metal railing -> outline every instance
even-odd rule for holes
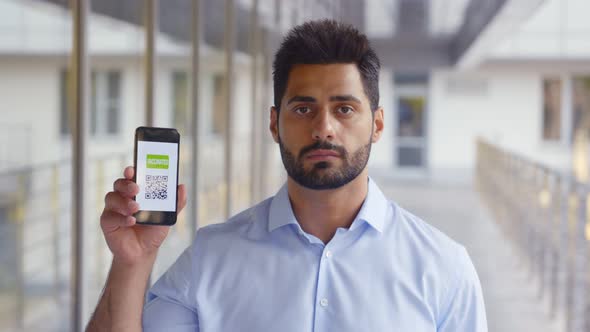
[[[589,299],[590,293],[590,267],[589,263],[590,235],[589,213],[590,203],[590,185],[575,180],[572,175],[558,171],[480,140],[477,144],[476,184],[479,192],[500,227],[516,246],[528,263],[530,275],[539,281],[539,299],[548,301],[551,314],[554,318],[558,315],[565,320],[565,330],[569,332],[590,331]]]
[[[68,311],[64,309],[81,303],[70,303],[71,261],[71,233],[72,172],[70,159],[59,161],[0,172],[0,330],[30,330],[41,326],[46,330],[61,331],[69,329]],[[93,308],[100,294],[108,273],[111,257],[99,227],[99,217],[104,205],[104,195],[112,189],[112,183],[122,175],[123,168],[130,164],[131,154],[115,154],[105,157],[92,158],[88,163],[86,197],[89,209],[85,215],[86,228],[83,244],[86,249],[86,286],[89,290],[88,305]],[[221,175],[206,177],[198,193],[200,203],[198,216],[199,226],[223,221],[227,189]],[[175,242],[183,248],[190,243],[192,228],[188,226],[187,214],[183,212],[168,237],[167,242]],[[235,207],[244,208],[250,203],[249,179],[242,175],[236,175],[231,198]],[[180,182],[190,186],[189,161],[185,157],[185,162],[181,163]],[[179,253],[176,249],[163,248],[158,259],[168,262],[174,261]],[[219,169],[218,165],[206,162],[205,169]]]
[[[48,317],[56,317],[46,325],[50,330],[68,329],[67,320],[63,316],[69,313],[63,309],[69,307],[71,250],[71,180],[73,175],[70,160],[61,160],[44,164],[22,167],[8,171],[0,172],[0,182],[3,188],[0,194],[0,330],[25,329],[35,326],[37,321],[47,320]],[[122,166],[127,163],[129,156],[120,154],[107,157],[92,159],[89,164],[92,171],[88,173],[89,197],[96,198],[89,206],[93,207],[86,219],[95,219],[104,205],[102,198],[113,179],[121,173]],[[106,248],[99,232],[98,221],[95,227],[90,227],[87,236],[88,244],[95,244],[89,258],[93,277],[103,283],[110,263],[110,258],[105,254]],[[91,287],[102,287],[94,283]]]

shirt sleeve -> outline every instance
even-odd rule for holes
[[[445,313],[439,321],[437,332],[486,332],[488,331],[485,307],[481,285],[477,273],[467,252],[463,247],[457,258],[458,258],[455,281],[450,287],[448,298],[445,299],[447,304],[445,308]]]
[[[183,332],[185,331],[198,332],[199,328],[197,311],[195,302],[194,287],[191,282],[193,279],[192,268],[193,264],[192,245],[182,253],[177,260],[153,286],[149,291],[143,313],[142,321],[143,331],[164,331]]]

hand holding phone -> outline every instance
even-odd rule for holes
[[[153,255],[157,250],[164,240],[168,233],[170,227],[159,227],[139,225],[136,224],[136,218],[132,215],[137,212],[139,207],[133,198],[140,190],[133,180],[135,175],[134,168],[130,166],[124,169],[124,177],[117,179],[114,183],[114,190],[105,196],[105,207],[100,218],[101,227],[108,245],[115,258],[127,264],[133,264]],[[179,212],[186,206],[186,190],[184,185],[179,185],[177,191],[178,200],[177,211]]]

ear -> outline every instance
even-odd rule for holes
[[[374,143],[378,142],[382,134],[384,127],[384,120],[383,109],[384,108],[380,107],[374,112],[372,140],[373,144]]]
[[[273,137],[274,140],[277,144],[279,141],[278,120],[278,112],[275,106],[272,106],[270,110],[270,124],[269,128]]]

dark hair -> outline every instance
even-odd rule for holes
[[[276,53],[273,66],[274,102],[278,111],[286,89],[289,75],[293,66],[297,64],[317,64],[354,63],[359,70],[364,90],[370,102],[370,106],[373,111],[377,109],[379,100],[379,94],[378,81],[380,65],[379,60],[375,52],[370,46],[367,37],[352,26],[332,20],[324,19],[325,20],[310,21],[295,27],[285,37]]]

